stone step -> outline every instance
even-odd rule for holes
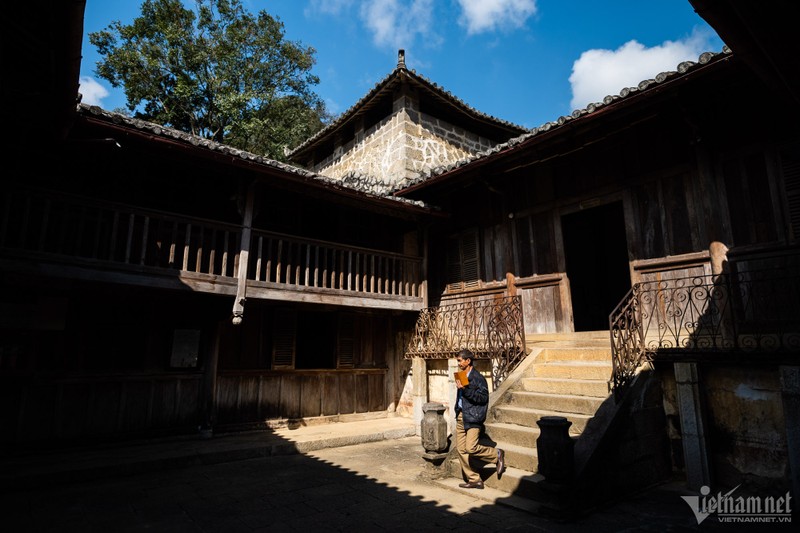
[[[542,506],[539,502],[530,497],[519,496],[511,492],[500,490],[489,485],[485,485],[484,490],[464,489],[457,486],[462,482],[461,478],[451,477],[432,480],[436,485],[494,505],[498,504],[511,507],[536,515]],[[510,470],[507,470],[505,475],[510,479],[513,474]],[[526,479],[522,483],[526,484],[530,481]]]
[[[503,442],[532,449],[536,449],[536,441],[539,437],[540,431],[538,427],[531,427],[515,424],[511,424],[499,422],[487,422],[485,425],[487,434],[494,442]]]
[[[542,348],[557,347],[604,347],[609,348],[611,344],[609,330],[602,330],[600,331],[576,332],[552,333],[530,333],[526,335],[526,345],[529,347],[538,347]]]
[[[495,466],[491,463],[477,470],[486,487],[497,490],[520,497],[534,499],[541,493],[537,486],[545,478],[531,470],[523,469],[507,465],[505,471],[499,479],[496,474]],[[450,484],[455,488],[463,479],[459,459],[455,458],[451,463],[450,470],[457,482]],[[479,493],[474,489],[460,489],[471,494]]]
[[[609,384],[608,380],[592,379],[544,378],[532,377],[534,378],[522,378],[520,382],[522,390],[532,392],[536,392],[558,394],[568,394],[601,398],[605,398],[610,395]]]
[[[537,447],[535,443],[531,446],[514,444],[499,438],[487,431],[487,435],[481,438],[481,443],[485,445],[497,447],[504,450],[506,454],[506,465],[508,465],[527,470],[535,471],[538,465],[537,452]]]
[[[585,361],[563,361],[561,362],[552,362],[536,365],[532,370],[532,377],[539,377],[562,378],[575,379],[594,379],[607,380],[611,378],[612,372],[612,367],[611,362]]]
[[[573,395],[544,393],[523,391],[512,391],[509,405],[513,406],[547,410],[562,413],[571,413],[589,415],[593,415],[599,408],[605,399]]]
[[[505,442],[498,441],[496,447],[504,450],[505,454],[505,461],[507,466],[532,472],[536,471],[538,467],[537,447],[521,446],[516,445]]]
[[[515,424],[534,428],[538,428],[537,421],[544,416],[561,416],[566,418],[572,422],[569,433],[572,435],[579,435],[585,428],[587,422],[593,417],[589,415],[573,413],[558,412],[541,409],[536,409],[506,405],[492,407],[493,423],[500,423]]]
[[[559,361],[599,361],[612,362],[612,353],[609,347],[600,348],[584,347],[577,347],[575,348],[549,348],[540,353],[538,361],[548,362]]]

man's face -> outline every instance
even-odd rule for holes
[[[470,364],[470,360],[468,359],[462,359],[461,357],[457,357],[457,363],[461,371],[466,370]]]

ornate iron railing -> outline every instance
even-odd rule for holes
[[[800,351],[800,274],[795,266],[691,277],[636,284],[610,316],[614,389],[619,389],[627,383],[641,364],[658,353],[791,353]]]
[[[477,358],[488,358],[492,360],[493,383],[496,387],[511,373],[526,355],[524,326],[521,296],[509,296],[505,297],[471,301],[437,307],[431,307],[421,310],[416,324],[415,333],[405,351],[405,358],[421,357],[429,359],[441,359],[453,357],[462,349],[466,348],[472,351]]]

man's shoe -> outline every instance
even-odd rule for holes
[[[499,479],[505,470],[505,452],[501,449],[497,449],[496,472]]]
[[[483,489],[484,485],[483,481],[477,481],[473,482],[470,482],[458,484],[460,488],[477,489]]]

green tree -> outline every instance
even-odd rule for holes
[[[105,30],[89,33],[89,39],[103,59],[97,62],[96,74],[116,87],[124,87],[127,108],[137,117],[280,160],[285,160],[284,147],[292,148],[321,129],[330,118],[322,101],[311,88],[320,81],[311,71],[316,50],[285,39],[284,23],[261,10],[255,17],[243,8],[240,0],[195,0],[196,10],[187,9],[181,0],[145,0],[141,6],[141,14],[129,26],[114,20]]]

